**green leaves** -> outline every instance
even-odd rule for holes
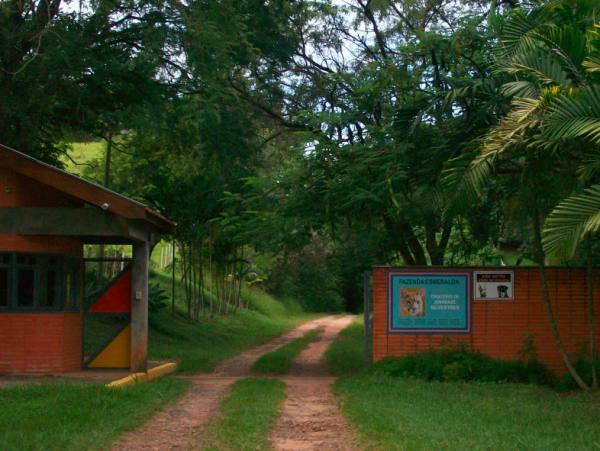
[[[563,94],[557,98],[549,110],[549,117],[545,131],[546,136],[551,139],[570,139],[579,137],[583,137],[589,139],[596,144],[600,144],[600,85],[591,85],[593,86],[585,87],[578,91],[573,91]]]
[[[600,229],[600,185],[595,185],[588,189],[582,194],[571,197],[560,203],[547,219],[544,232],[544,248],[548,253],[558,257],[567,259],[573,256],[579,242],[585,234],[595,232]]]
[[[569,84],[568,76],[554,55],[539,50],[518,55],[508,60],[500,61],[497,65],[498,70],[513,75],[528,75],[533,77],[537,81],[542,84],[551,85],[565,85]]]

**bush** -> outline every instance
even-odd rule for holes
[[[580,376],[588,386],[592,386],[592,370],[591,359],[586,349],[585,349],[575,357],[573,364],[576,370]],[[556,385],[556,389],[560,391],[578,390],[579,386],[569,372],[567,374],[561,377]],[[600,377],[600,360],[596,360],[595,365],[597,373]]]
[[[431,351],[394,358],[386,358],[375,364],[372,370],[398,377],[413,377],[430,381],[441,381],[488,382],[501,383],[505,382],[516,383],[530,383],[542,385],[552,385],[553,381],[552,375],[543,364],[539,363],[536,359],[507,361],[503,360],[497,360],[478,352],[474,352],[463,349],[448,349]]]

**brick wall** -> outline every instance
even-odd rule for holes
[[[464,340],[474,349],[496,358],[505,359],[516,359],[523,344],[523,337],[527,334],[534,335],[539,359],[555,372],[562,374],[566,369],[558,353],[549,325],[547,313],[543,301],[538,268],[492,268],[487,267],[468,270],[510,270],[515,272],[514,290],[516,299],[497,301],[473,301],[472,333],[464,335],[424,334],[387,334],[387,285],[386,275],[388,270],[406,270],[415,268],[373,268],[374,356],[375,361],[387,356],[398,356],[438,348],[447,340],[455,341]],[[555,315],[565,347],[569,353],[578,353],[589,339],[589,309],[585,268],[548,268],[549,288]],[[600,287],[600,270],[595,275],[595,304],[596,318],[600,321],[599,291]],[[444,268],[443,270],[466,270],[463,268]],[[439,268],[422,268],[428,270],[439,272]],[[600,334],[596,334],[599,348]]]
[[[25,313],[0,314],[0,373],[19,373],[23,372],[38,373],[76,371],[81,370],[82,328],[82,315],[77,313],[30,314]]]

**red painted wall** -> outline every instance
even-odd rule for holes
[[[57,372],[76,371],[81,369],[82,338],[82,315],[78,313],[1,313],[0,318],[0,373],[31,372]],[[27,207],[62,208],[83,208],[83,202],[43,184],[9,170],[0,168],[0,208]],[[48,253],[65,254],[82,258],[83,254],[83,246],[81,242],[67,237],[0,235],[0,251]]]
[[[42,373],[76,371],[81,370],[82,316],[76,313],[30,314],[13,313],[0,315],[0,373]]]
[[[470,268],[467,270],[510,270],[515,272],[515,299],[511,301],[473,301],[472,333],[463,335],[388,334],[386,329],[387,319],[387,270],[406,270],[415,268],[387,268],[379,267],[373,269],[374,361],[379,360],[387,356],[397,356],[439,348],[443,342],[464,340],[475,350],[500,359],[518,359],[518,351],[522,348],[524,334],[534,334],[539,360],[547,365],[551,370],[563,375],[566,369],[559,355],[551,332],[545,307],[543,303],[539,270],[535,268]],[[548,268],[548,274],[550,294],[561,337],[568,353],[579,353],[589,340],[589,309],[585,268]],[[595,304],[596,318],[600,318],[599,292],[600,288],[600,271],[595,272]],[[439,272],[440,268],[419,268]],[[465,268],[444,268],[444,270],[465,270]],[[597,346],[600,346],[600,334],[597,333]]]

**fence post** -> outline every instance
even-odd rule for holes
[[[372,361],[371,348],[371,307],[370,303],[371,297],[371,271],[365,271],[364,274],[364,369],[365,371],[369,369]]]

